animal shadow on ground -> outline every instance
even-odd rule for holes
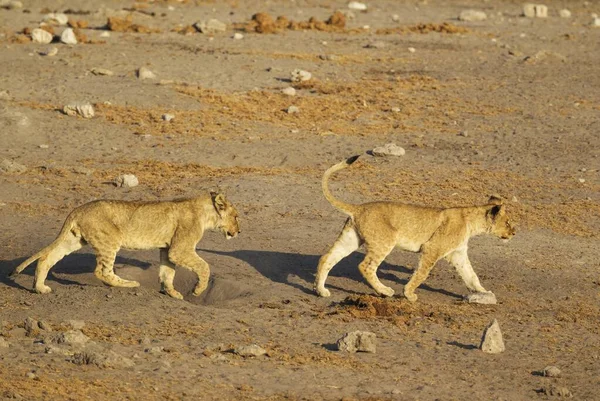
[[[204,252],[236,258],[250,265],[267,278],[274,282],[286,284],[295,288],[307,294],[314,295],[313,285],[320,255],[309,255],[270,251],[240,250],[229,252],[201,249]],[[337,263],[329,273],[329,277],[345,277],[361,282],[366,283],[357,267],[364,258],[364,254],[355,252]],[[383,261],[380,266],[377,274],[379,278],[405,285],[413,271],[403,266],[396,266]],[[441,289],[433,288],[423,283],[419,288],[428,291],[435,292],[460,299],[460,295]],[[352,294],[363,294],[363,292],[358,292],[344,288],[336,287],[327,282],[326,287]],[[306,286],[290,281],[290,276],[295,276],[306,282]],[[398,279],[397,273],[406,275],[407,279]]]
[[[56,282],[65,285],[87,285],[84,283],[56,276],[58,274],[81,275],[89,275],[93,276],[96,264],[96,259],[94,254],[88,253],[75,253],[67,256],[56,264],[50,271],[47,280]],[[26,257],[9,260],[0,260],[0,282],[14,288],[31,290],[31,287],[25,287],[19,284],[11,278],[9,276],[18,265],[26,259]],[[151,263],[140,261],[135,259],[116,256],[115,265],[127,265],[147,269],[151,266]],[[19,275],[32,277],[34,276],[37,262],[34,262]],[[94,281],[98,281],[98,285],[101,285],[100,281],[94,278]]]

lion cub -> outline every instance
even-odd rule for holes
[[[160,249],[160,259],[159,278],[163,292],[175,298],[182,299],[182,295],[173,288],[174,266],[187,268],[197,274],[198,282],[193,292],[196,296],[202,293],[207,287],[209,278],[209,266],[195,251],[196,245],[202,237],[205,230],[220,230],[228,240],[240,232],[237,212],[234,206],[226,200],[223,194],[211,192],[210,195],[187,199],[159,202],[135,202],[104,200],[93,201],[74,209],[67,218],[57,238],[48,246],[21,263],[14,271],[12,276],[17,275],[30,264],[39,259],[35,273],[34,288],[37,293],[49,293],[52,289],[44,284],[49,270],[62,258],[88,244],[95,250],[97,264],[95,270],[95,276],[108,285],[122,287],[139,287],[139,282],[122,279],[114,273],[114,262],[119,248],[134,249]]]
[[[320,258],[314,288],[320,296],[327,297],[331,294],[324,286],[328,274],[335,264],[365,243],[366,255],[358,270],[377,293],[386,296],[392,296],[395,291],[380,282],[376,274],[379,265],[390,252],[396,247],[409,251],[421,253],[419,265],[404,288],[404,296],[411,302],[417,301],[416,288],[423,283],[438,260],[445,258],[455,267],[468,289],[478,292],[487,292],[480,282],[470,263],[467,253],[467,245],[470,237],[484,233],[492,234],[504,239],[510,238],[516,233],[499,198],[491,197],[487,205],[479,206],[441,209],[390,202],[373,202],[357,205],[348,204],[334,198],[328,187],[328,179],[334,173],[347,167],[356,161],[359,156],[354,156],[329,168],[323,175],[322,186],[325,197],[333,206],[350,216],[346,222],[341,233],[329,252]]]

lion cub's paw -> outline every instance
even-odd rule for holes
[[[198,286],[194,289],[193,294],[194,296],[198,296],[203,293],[207,286],[201,286],[203,287]]]
[[[44,294],[51,293],[52,291],[52,290],[49,286],[43,285],[44,286],[39,286],[35,287],[35,292],[40,294]]]
[[[140,285],[140,283],[136,281],[130,280],[123,280],[121,281],[120,281],[118,286],[130,288],[139,287]]]
[[[315,290],[319,296],[324,297],[330,297],[331,295],[330,291],[329,290],[324,288],[320,289],[319,288],[315,288]]]
[[[407,300],[411,302],[415,302],[418,298],[416,294],[415,293],[411,293],[405,292],[404,295],[407,299]]]
[[[171,297],[176,299],[183,300],[183,295],[179,292],[173,289],[171,290],[163,290],[163,294],[164,293]]]
[[[381,289],[377,290],[378,293],[383,296],[387,297],[391,297],[393,296],[395,292],[392,288],[388,287],[382,287]]]

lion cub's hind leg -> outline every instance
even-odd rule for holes
[[[361,241],[357,232],[351,219],[348,219],[339,236],[329,251],[320,258],[320,259],[314,284],[314,289],[321,297],[330,297],[330,291],[325,288],[325,282],[330,271],[339,261],[359,248]]]
[[[393,289],[382,284],[377,276],[377,270],[379,266],[394,248],[395,244],[389,244],[381,243],[371,244],[367,243],[367,252],[364,259],[359,266],[359,270],[363,276],[376,292],[381,295],[388,297],[394,296],[394,291]]]
[[[174,298],[179,299],[183,299],[183,295],[174,289],[173,281],[175,274],[175,265],[169,261],[168,256],[168,248],[160,248],[160,255],[159,279],[161,286],[161,292],[162,292]]]
[[[38,293],[44,294],[52,291],[50,287],[44,284],[49,271],[53,266],[65,256],[81,248],[83,246],[80,238],[71,233],[68,233],[63,241],[62,241],[49,251],[47,255],[41,257],[38,261],[35,273],[34,284],[34,290]]]

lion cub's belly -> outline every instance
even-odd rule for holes
[[[401,249],[406,251],[415,252],[419,252],[421,248],[422,244],[422,242],[421,241],[402,237],[397,240],[396,246]]]
[[[162,248],[169,246],[173,236],[173,230],[168,225],[165,227],[161,227],[157,225],[147,224],[141,230],[139,226],[133,225],[127,230],[124,230],[124,235],[122,240],[121,247],[129,249],[135,249],[140,250]]]

